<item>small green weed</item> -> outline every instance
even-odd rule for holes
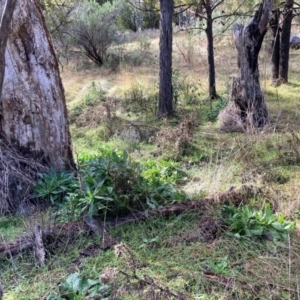
[[[209,269],[214,272],[218,274],[224,275],[228,275],[230,273],[228,267],[229,267],[227,259],[227,257],[224,258],[219,260],[215,260],[212,258],[209,259]]]
[[[287,240],[288,233],[294,230],[296,226],[295,222],[285,220],[284,215],[282,214],[273,214],[270,207],[270,204],[266,204],[262,211],[249,208],[249,206],[245,206],[238,208],[231,206],[224,206],[223,211],[225,218],[225,222],[229,227],[229,234],[235,237],[239,238],[244,237],[248,238],[257,237],[261,238],[263,237],[270,238],[273,240]]]
[[[90,87],[89,88],[89,92],[84,95],[83,100],[84,104],[88,106],[94,106],[100,101],[104,101],[106,96],[106,92],[104,91],[100,85],[98,85],[94,82],[93,81]]]
[[[50,201],[52,205],[57,204],[62,201],[65,195],[78,189],[78,185],[74,177],[74,173],[61,172],[57,172],[52,169],[49,174],[39,174],[40,180],[32,187],[35,191],[38,198],[43,198]]]
[[[84,300],[86,296],[93,297],[97,295],[97,298],[102,297],[101,300],[110,295],[111,290],[111,286],[107,285],[103,285],[99,280],[93,280],[89,279],[84,276],[81,276],[77,273],[73,273],[68,276],[65,282],[61,283],[59,287],[60,293],[53,292],[45,299],[50,300],[60,300],[64,299],[75,300]]]
[[[179,169],[179,163],[171,160],[163,160],[159,161],[155,160],[148,160],[143,162],[142,161],[143,167],[142,176],[148,180],[152,182],[158,180],[165,183],[166,184],[172,184],[182,183],[185,179],[184,175],[185,176],[184,172]]]
[[[219,114],[222,109],[226,106],[228,101],[220,97],[214,105],[211,105],[210,110],[207,114],[207,116],[208,120],[212,122],[216,121]]]

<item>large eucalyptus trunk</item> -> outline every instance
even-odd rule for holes
[[[14,12],[5,55],[6,62],[0,109],[0,177],[0,212],[9,209],[16,209],[22,199],[17,199],[15,192],[19,189],[19,197],[25,196],[25,186],[21,184],[23,175],[24,179],[30,173],[29,169],[34,166],[25,165],[27,159],[41,165],[58,170],[72,169],[74,165],[71,147],[70,133],[68,128],[67,113],[63,85],[59,74],[59,70],[50,35],[47,30],[38,0],[17,0]],[[8,147],[16,153],[15,157],[23,157],[22,163],[18,164],[19,172],[13,172],[16,168],[7,165],[8,157],[14,157],[8,154]],[[0,13],[2,13],[5,0],[0,0]],[[26,168],[27,174],[21,174]]]
[[[254,17],[248,25],[242,25],[234,24],[233,30],[235,43],[238,53],[238,58],[239,76],[233,79],[232,94],[232,99],[235,103],[240,113],[240,116],[245,127],[249,131],[254,131],[265,126],[269,121],[267,109],[265,105],[263,93],[261,89],[259,80],[258,57],[271,15],[272,4],[272,0],[265,0],[260,6]]]
[[[158,108],[157,117],[169,116],[173,113],[173,109],[172,76],[172,28],[173,6],[173,0],[160,0],[160,7],[161,11],[160,18],[160,41],[159,45],[160,57],[159,85],[159,91]]]

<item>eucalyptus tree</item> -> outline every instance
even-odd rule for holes
[[[59,70],[50,35],[46,27],[39,1],[35,0],[17,0],[12,19],[5,51],[5,71],[0,102],[0,153],[0,212],[16,209],[30,189],[28,185],[24,187],[21,182],[26,176],[26,172],[31,173],[35,166],[31,164],[33,159],[37,164],[58,170],[73,170],[74,166],[69,129],[67,119],[67,110],[62,82],[59,74]],[[8,151],[13,151],[13,158],[23,157],[20,161],[16,161],[16,165],[7,166]],[[4,1],[0,1],[0,12],[5,16]],[[15,197],[17,192],[19,198]]]
[[[270,20],[273,2],[272,0],[264,0],[252,19],[247,25],[241,24],[234,24],[233,31],[235,45],[238,52],[238,60],[239,76],[233,79],[232,90],[232,99],[239,111],[241,119],[245,127],[249,131],[255,131],[262,128],[269,123],[268,112],[264,100],[264,96],[260,86],[259,78],[258,57],[264,37],[267,31],[267,27]]]

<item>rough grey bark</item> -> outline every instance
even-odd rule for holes
[[[31,197],[31,187],[36,179],[38,172],[43,172],[50,168],[61,170],[65,169],[72,170],[74,166],[64,92],[58,66],[50,36],[47,30],[38,0],[17,0],[9,33],[5,55],[5,73],[0,104],[0,213],[9,212],[15,212],[21,209],[26,213],[26,204]],[[2,14],[4,6],[4,1],[0,0],[0,14]]]
[[[159,93],[158,106],[157,117],[169,116],[173,113],[173,109],[172,76],[172,26],[173,6],[174,8],[173,0],[160,0],[160,7],[161,11],[160,16],[160,41],[159,45],[160,57],[159,87]]]
[[[240,116],[246,129],[250,131],[254,131],[265,126],[269,121],[267,109],[265,105],[263,93],[261,89],[259,80],[258,57],[262,42],[266,32],[271,15],[272,4],[272,0],[264,0],[260,6],[254,17],[248,25],[242,25],[234,24],[233,29],[234,39],[238,54],[238,58],[239,76],[233,79],[232,90],[232,100],[234,101],[240,112]]]
[[[14,147],[26,155],[40,159],[46,164],[56,169],[69,169],[73,164],[70,136],[68,127],[66,106],[64,92],[58,66],[50,36],[46,28],[45,22],[37,0],[30,0],[26,1],[18,0],[13,17],[13,26],[9,36],[5,55],[6,63],[4,82],[2,93],[0,117],[0,131],[1,137]]]
[[[280,66],[279,75],[281,82],[285,83],[288,82],[288,74],[289,60],[290,38],[291,30],[293,15],[293,10],[294,0],[285,0],[284,8],[282,14],[283,18],[282,23],[282,28],[280,46]]]
[[[1,18],[0,29],[0,82],[0,98],[1,100],[1,96],[3,83],[5,71],[5,54],[8,37],[10,30],[10,26],[13,14],[15,8],[16,0],[6,0],[5,6],[3,9]]]

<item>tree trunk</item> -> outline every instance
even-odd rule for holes
[[[207,49],[208,55],[209,75],[209,98],[212,99],[216,99],[218,96],[216,90],[215,69],[214,53],[213,34],[213,29],[212,10],[210,0],[206,1],[206,12],[207,16],[206,23],[206,27],[205,31],[207,36]]]
[[[10,30],[10,26],[13,14],[15,8],[16,0],[6,0],[5,6],[2,11],[2,14],[0,28],[0,38],[1,36],[0,43],[0,98],[1,100],[1,96],[4,78],[5,70],[5,54],[8,37]]]
[[[6,62],[0,109],[0,212],[15,211],[25,199],[29,199],[33,179],[44,166],[58,170],[71,170],[74,166],[64,92],[58,66],[50,36],[47,30],[38,0],[17,0],[13,16],[11,29],[9,34],[5,56]],[[0,0],[0,14],[3,10],[3,5]]]
[[[288,74],[289,60],[290,38],[291,28],[293,16],[293,8],[294,0],[285,0],[284,8],[283,13],[282,30],[281,34],[280,51],[280,67],[279,74],[280,80],[284,83],[288,82]]]
[[[173,0],[160,0],[160,7],[161,11],[160,16],[160,45],[159,43],[160,51],[160,61],[159,84],[159,89],[158,110],[157,115],[158,117],[169,116],[173,113],[173,109],[172,76],[172,25],[173,5]]]
[[[50,36],[46,28],[45,22],[37,0],[22,1],[18,0],[13,17],[13,26],[8,41],[6,55],[6,67],[1,102],[2,106],[0,120],[0,135],[16,149],[27,155],[40,159],[48,165],[58,170],[69,169],[73,166],[73,161],[64,92],[58,66]]]
[[[272,5],[272,0],[265,0],[260,6],[254,17],[248,25],[242,25],[234,24],[233,29],[235,43],[238,53],[238,57],[239,77],[233,79],[232,92],[232,100],[234,101],[240,112],[240,116],[246,129],[250,131],[255,131],[265,126],[269,121],[267,109],[265,105],[263,93],[260,86],[258,64],[258,56],[264,36],[267,30],[267,26],[269,22]]]
[[[272,73],[272,80],[274,85],[277,85],[277,83],[279,76],[280,55],[280,28],[279,24],[280,14],[280,10],[277,8],[272,11],[272,17],[270,21],[270,25],[272,32],[272,46],[271,53]]]

